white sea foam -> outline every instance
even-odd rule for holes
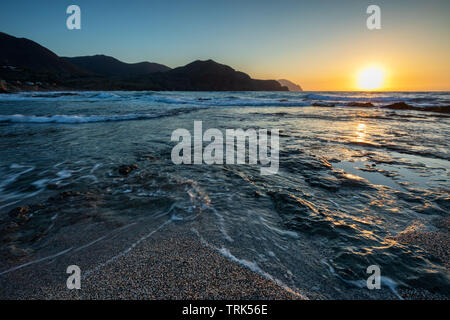
[[[85,123],[98,122],[119,121],[134,120],[149,119],[154,118],[160,116],[155,114],[135,114],[113,115],[92,115],[88,116],[80,115],[58,115],[44,116],[28,115],[16,114],[14,115],[0,115],[0,122],[23,123],[65,123],[69,124],[74,123]]]
[[[325,104],[328,102],[344,106],[349,102],[371,102],[375,104],[380,103],[406,102],[419,106],[448,105],[450,98],[448,93],[435,94],[425,93],[385,92],[381,93],[347,92],[287,92],[259,93],[255,92],[249,93],[235,93],[231,96],[227,93],[203,93],[188,94],[181,92],[154,92],[150,91],[136,92],[116,91],[112,92],[86,91],[77,92],[47,92],[43,93],[27,92],[0,95],[0,101],[38,101],[42,102],[49,101],[88,102],[98,102],[107,101],[113,103],[120,102],[142,102],[153,106],[170,105],[178,105],[183,106],[187,105],[199,107],[203,106],[208,107],[294,107],[311,106],[312,102],[320,101]],[[64,120],[70,123],[78,123],[78,119]],[[109,121],[91,118],[89,122]],[[33,119],[32,122],[39,122],[39,119]]]
[[[338,278],[344,282],[357,287],[360,288],[366,288],[367,286],[367,280],[362,279],[358,280],[349,280],[345,279],[339,275],[331,265],[324,259],[320,261],[329,268],[330,273]],[[404,300],[403,299],[396,290],[398,286],[397,282],[396,282],[390,278],[385,276],[381,276],[380,278],[382,287],[383,286],[385,286],[389,288],[393,294],[397,296],[400,300]]]
[[[274,277],[270,274],[261,269],[256,262],[249,261],[245,259],[240,259],[235,256],[225,247],[219,248],[207,242],[194,227],[190,230],[197,235],[202,243],[206,246],[217,251],[222,255],[231,260],[245,267],[271,281],[275,283],[282,288],[289,292],[302,298],[306,300],[309,299],[305,295],[297,290],[291,288],[284,283],[280,280]]]

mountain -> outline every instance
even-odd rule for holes
[[[111,77],[129,77],[158,72],[164,72],[172,69],[162,64],[148,62],[132,63],[126,63],[109,56],[101,55],[94,55],[94,56],[66,57],[61,58],[65,61],[96,74]]]
[[[13,78],[19,80],[27,80],[27,77],[34,78],[40,80],[55,81],[61,79],[67,78],[89,76],[89,72],[63,60],[51,51],[35,42],[24,38],[17,38],[0,32],[0,78]]]
[[[303,91],[303,89],[298,85],[288,80],[284,79],[279,79],[281,80],[277,80],[281,85],[286,87],[290,90],[288,91]]]
[[[157,73],[149,75],[148,79],[159,86],[161,90],[203,91],[287,91],[287,88],[282,86],[275,80],[259,80],[253,79],[248,75],[240,71],[236,71],[232,68],[226,65],[218,63],[212,60],[202,61],[198,60],[181,67],[179,67],[163,73]],[[140,81],[145,81],[141,76]]]
[[[275,80],[257,80],[242,72],[236,71],[230,67],[211,60],[201,61],[195,61],[184,66],[173,69],[157,63],[144,62],[131,64],[122,62],[112,57],[101,55],[67,58],[61,58],[48,49],[30,40],[23,38],[17,38],[0,32],[0,93],[5,92],[29,90],[173,90],[196,91],[285,91],[289,89]]]

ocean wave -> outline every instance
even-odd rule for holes
[[[204,97],[191,97],[181,94],[148,92],[47,92],[43,93],[27,92],[8,94],[0,95],[0,101],[94,101],[127,101],[131,99],[139,101],[159,104],[176,105],[191,105],[229,107],[239,106],[246,107],[283,106],[294,107],[308,106],[311,104],[304,100],[302,96],[294,97],[287,97],[283,95],[271,94],[270,96],[262,97],[216,96],[212,96],[208,95]]]
[[[92,115],[88,116],[80,115],[60,115],[44,116],[28,115],[17,114],[13,115],[0,115],[0,122],[13,123],[62,123],[71,124],[84,123],[101,122],[118,121],[137,120],[150,119],[159,117],[164,116],[170,114],[135,114],[113,115]]]
[[[233,94],[221,92],[196,92],[192,93],[182,92],[129,91],[114,91],[110,92],[92,91],[60,91],[58,92],[24,92],[0,95],[0,101],[51,101],[96,102],[107,101],[112,103],[133,101],[157,106],[170,105],[224,107],[297,107],[310,106],[314,103],[331,104],[335,106],[345,106],[349,103],[371,103],[375,106],[388,103],[404,102],[418,107],[431,106],[441,106],[450,104],[450,94],[446,92],[442,93],[425,93],[391,92],[375,93],[353,92],[268,92],[264,93],[258,92],[237,92]]]
[[[17,93],[5,94],[0,95],[0,101],[52,101],[56,100],[71,101],[90,100],[94,101],[107,100],[114,100],[124,98],[128,98],[134,94],[134,93],[123,92],[123,95],[118,92],[108,92],[86,91],[52,91],[48,92],[21,92]]]
[[[206,106],[231,107],[257,107],[274,106],[295,107],[310,106],[310,103],[302,100],[295,99],[291,100],[285,99],[268,99],[254,98],[244,99],[236,97],[216,98],[217,97],[199,98],[178,98],[156,97],[152,97],[151,100],[157,102],[168,104],[183,104],[202,105]]]

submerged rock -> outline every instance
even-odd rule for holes
[[[331,103],[330,104],[322,103],[321,103],[316,102],[312,104],[312,106],[323,107],[335,107],[335,104]]]
[[[17,222],[21,223],[25,222],[29,220],[31,211],[29,207],[27,206],[21,206],[23,207],[18,207],[11,210],[8,215],[12,218],[16,220]]]
[[[410,105],[409,105],[404,102],[398,102],[396,103],[395,103],[383,106],[380,108],[385,108],[399,110],[412,110],[417,109]]]
[[[374,105],[370,102],[363,102],[365,103],[359,102],[351,102],[347,104],[347,106],[354,107],[374,107]]]
[[[399,103],[395,103],[383,106],[381,107],[384,108],[398,110],[413,110],[430,112],[445,113],[450,113],[450,106],[437,106],[419,107],[415,107],[411,105],[407,104],[403,102],[397,102]]]
[[[119,166],[118,170],[121,175],[127,175],[132,171],[138,168],[138,165],[136,164],[133,164],[129,165],[123,165]]]
[[[9,91],[6,86],[6,81],[2,80],[0,80],[0,93],[9,93]]]
[[[450,106],[437,106],[435,107],[425,107],[420,109],[420,110],[425,111],[433,112],[444,113],[450,113]]]

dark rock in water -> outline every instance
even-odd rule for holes
[[[323,107],[335,107],[335,104],[328,104],[315,102],[315,103],[312,104],[312,106]]]
[[[0,93],[9,93],[9,91],[6,86],[6,81],[2,80],[0,80]]]
[[[208,101],[212,99],[209,98],[198,98],[198,101]]]
[[[428,107],[420,108],[421,111],[435,112],[442,113],[450,113],[450,106],[438,106],[434,107]]]
[[[283,102],[288,102],[288,99],[281,99],[278,101]]]
[[[138,168],[138,165],[136,164],[133,164],[129,165],[123,165],[119,166],[118,170],[121,175],[127,175],[132,171]]]
[[[430,112],[445,113],[450,113],[450,106],[440,106],[420,107],[415,107],[404,102],[398,102],[396,103],[395,103],[383,106],[381,108],[391,109],[398,110],[413,110]]]
[[[264,195],[258,190],[255,190],[253,194],[253,195],[255,198],[259,198]]]
[[[8,260],[17,258],[25,255],[36,248],[40,247],[46,243],[41,241],[46,238],[50,233],[57,233],[60,229],[78,222],[84,219],[102,219],[98,209],[102,204],[102,197],[98,193],[74,191],[64,191],[42,202],[14,208],[4,217],[0,221],[0,256],[4,259]]]
[[[395,103],[383,106],[380,108],[385,108],[399,110],[406,110],[417,109],[412,106],[407,104],[404,102],[398,102],[396,103]]]
[[[23,207],[18,207],[11,210],[8,215],[12,218],[13,218],[17,221],[21,222],[25,222],[29,220],[29,216],[31,212],[30,213],[30,208],[27,206],[21,206]]]
[[[354,107],[374,107],[374,105],[370,102],[363,102],[365,103],[357,102],[351,102],[347,104],[347,106]]]
[[[80,96],[80,94],[79,93],[67,92],[61,92],[63,93],[53,94],[47,94],[43,93],[33,94],[32,97],[47,98],[56,98],[66,96]]]
[[[80,192],[66,191],[64,191],[58,194],[58,195],[54,197],[50,197],[49,200],[50,201],[66,200],[67,199],[72,197],[79,196],[80,194]]]

